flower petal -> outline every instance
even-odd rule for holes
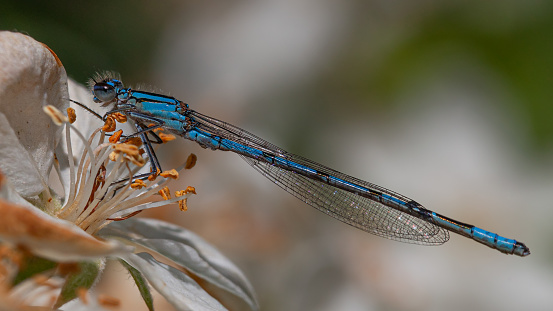
[[[156,261],[149,253],[140,253],[138,254],[129,254],[122,257],[123,260],[141,272],[154,288],[161,294],[178,310],[189,310],[200,311],[207,310],[216,311],[228,310],[212,297],[191,278],[184,273],[172,267]]]
[[[110,224],[100,232],[100,236],[110,236],[124,238],[135,244],[148,248],[162,255],[219,288],[219,292],[209,290],[218,300],[222,301],[228,306],[235,306],[241,303],[240,309],[244,309],[246,306],[253,310],[257,310],[258,306],[252,286],[243,274],[232,262],[204,240],[195,234],[181,227],[158,220],[142,218],[132,218],[124,221],[116,222]],[[235,299],[227,294],[232,293],[242,301]],[[221,289],[226,290],[226,295]]]
[[[24,247],[36,255],[59,262],[89,260],[109,256],[114,256],[131,252],[130,248],[114,241],[101,241],[86,233],[78,227],[68,222],[52,217],[35,209],[16,204],[0,199],[0,240]]]
[[[89,291],[85,295],[86,302],[80,299],[75,299],[65,304],[57,310],[76,311],[110,311],[114,310],[107,305],[105,309],[99,302],[98,297]]]
[[[5,176],[0,171],[0,199],[5,199],[3,200],[9,201],[16,204],[25,206],[29,208],[37,208],[23,198],[17,190]],[[0,157],[3,156],[1,151],[3,150],[3,141],[0,141]],[[1,130],[1,124],[0,127],[0,135],[2,135]],[[4,115],[0,114],[0,118]]]
[[[0,34],[0,89],[0,112],[6,116],[7,122],[17,137],[20,143],[34,160],[39,174],[46,181],[54,159],[53,152],[61,129],[53,124],[50,118],[41,110],[44,105],[52,105],[63,111],[68,104],[68,97],[65,71],[60,61],[54,53],[43,44],[23,34],[3,31]],[[0,169],[6,172],[5,168],[19,164],[0,160]],[[24,197],[28,197],[30,189],[25,189]],[[8,175],[15,185],[14,176]],[[34,190],[30,195],[35,195],[39,193]]]
[[[20,141],[16,134],[8,122],[8,120],[4,114],[0,113],[0,138],[0,169],[9,180],[15,190],[22,196],[27,198],[37,195],[45,189],[34,161]]]

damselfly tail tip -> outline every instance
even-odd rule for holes
[[[530,255],[530,251],[529,249],[524,243],[520,242],[516,242],[515,248],[514,250],[514,254],[524,257]]]

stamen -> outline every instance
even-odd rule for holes
[[[125,143],[137,146],[138,147],[142,145],[143,143],[141,138],[137,137],[131,137],[126,140]]]
[[[169,188],[167,186],[157,192],[159,193],[157,194],[161,195],[164,200],[168,200],[171,199],[171,196]]]
[[[111,114],[116,121],[120,123],[123,123],[127,122],[127,116],[120,112],[115,113]]]
[[[191,153],[188,157],[186,161],[185,168],[186,169],[190,169],[194,167],[197,161],[197,156],[193,153]]]
[[[148,178],[149,181],[153,181],[154,180],[159,176],[161,172],[159,168],[157,168],[155,173],[151,174]]]
[[[120,221],[128,219],[133,217],[138,214],[142,212],[144,210],[138,210],[138,211],[131,213],[123,217],[111,218],[107,218],[107,220],[114,221]]]
[[[65,111],[67,111],[67,115],[68,117],[69,123],[73,124],[76,120],[76,114],[74,109],[70,107]]]
[[[103,131],[106,132],[111,132],[115,131],[116,127],[116,122],[113,116],[112,115],[108,115],[105,122],[104,126],[102,128]]]
[[[196,194],[197,194],[195,190],[195,187],[189,186],[185,189],[185,194],[191,193]]]
[[[139,189],[143,188],[147,186],[145,182],[143,180],[137,179],[131,184],[131,188],[134,189]]]
[[[142,167],[143,166],[146,164],[146,160],[139,154],[138,155],[131,157],[128,158],[134,165]]]
[[[112,146],[112,150],[113,148],[115,152],[120,153],[124,153],[128,155],[138,155],[138,148],[137,146],[125,143],[120,143],[122,144],[116,144]]]
[[[176,197],[182,197],[190,193],[196,194],[195,189],[194,187],[188,186],[186,190],[184,190],[176,191],[175,194]],[[180,211],[187,211],[188,209],[187,205],[187,201],[188,195],[187,197],[183,199],[178,201]]]
[[[114,144],[118,142],[121,136],[122,136],[123,130],[119,130],[116,132],[108,139],[110,143],[114,143]]]
[[[172,170],[162,172],[160,175],[161,176],[165,178],[167,178],[178,179],[179,175],[177,171],[174,169],[170,169]]]
[[[124,159],[131,161],[135,165],[139,166],[143,166],[146,162],[144,158],[140,154],[139,149],[137,146],[125,143],[121,143],[111,146],[115,150],[109,155],[110,160],[115,161],[119,160],[118,154],[123,154]]]
[[[192,186],[183,191],[179,192],[179,197],[172,198],[169,189],[166,185],[170,178],[175,179],[179,177],[178,171],[174,169],[162,173],[159,169],[146,180],[138,179],[121,185],[118,181],[126,177],[130,181],[147,161],[141,155],[145,150],[139,147],[144,144],[139,137],[131,137],[120,143],[123,134],[122,130],[117,131],[109,138],[109,142],[104,142],[105,136],[105,131],[115,131],[115,123],[124,122],[124,118],[114,114],[107,117],[104,126],[93,132],[89,139],[85,139],[79,131],[71,125],[52,108],[52,115],[67,124],[66,137],[66,142],[70,156],[69,163],[71,179],[70,194],[67,198],[66,203],[58,214],[59,218],[65,219],[77,225],[87,232],[93,235],[112,221],[127,219],[137,214],[143,210],[178,202],[181,209],[186,209],[186,199],[195,191]],[[76,167],[72,154],[70,134],[71,128],[83,142],[85,149],[80,157],[78,167]],[[187,160],[187,164],[178,169],[193,167],[197,158],[192,153]],[[163,201],[152,202],[148,199],[156,193],[162,195]],[[167,141],[174,135],[162,134],[163,140]],[[97,141],[97,147],[92,150],[92,141]],[[74,112],[68,112],[72,119],[74,119]],[[99,132],[99,139],[96,139]]]
[[[177,139],[176,138],[175,136],[171,134],[159,133],[158,135],[159,137],[162,141],[164,143]]]
[[[56,125],[61,126],[63,123],[68,122],[68,118],[61,113],[58,109],[53,106],[49,105],[48,105],[44,107],[43,106],[43,111],[49,116],[50,116],[53,121]]]

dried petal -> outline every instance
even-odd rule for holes
[[[105,242],[99,240],[86,233],[76,226],[68,222],[54,218],[44,213],[25,207],[5,201],[0,199],[0,236],[2,240],[25,247],[34,254],[38,255],[42,257],[60,262],[64,262],[103,257],[107,255],[112,255],[119,254],[127,248],[113,241]]]

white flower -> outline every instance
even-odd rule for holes
[[[189,196],[154,202],[152,196],[164,187],[168,180],[161,176],[132,188],[128,181],[114,185],[116,181],[133,176],[144,162],[136,146],[109,141],[97,127],[102,125],[95,117],[77,108],[77,120],[74,125],[58,111],[65,111],[69,98],[93,106],[89,90],[70,81],[68,95],[65,71],[60,61],[51,50],[27,36],[9,32],[0,32],[0,294],[0,309],[17,310],[22,305],[42,305],[83,310],[101,310],[101,304],[88,302],[93,296],[82,290],[92,288],[100,276],[106,260],[120,260],[133,277],[149,309],[153,309],[149,283],[179,310],[256,310],[258,306],[251,286],[240,270],[214,248],[194,234],[180,227],[157,220],[133,218],[122,221],[112,221],[128,218],[141,210],[175,202]],[[43,111],[43,107],[63,126],[56,126]],[[56,179],[62,184],[61,190],[54,191]],[[52,295],[56,300],[38,301]],[[147,252],[134,253],[135,246]],[[169,265],[160,262],[153,257],[163,258]],[[54,167],[56,174],[50,174]]]

